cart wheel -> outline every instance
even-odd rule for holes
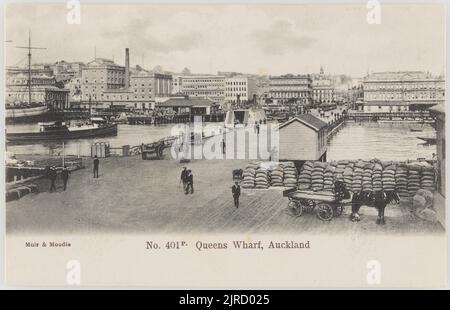
[[[310,212],[314,209],[316,204],[314,200],[306,199],[300,199],[299,201],[305,211]]]
[[[341,214],[342,216],[342,214],[344,210],[344,206],[340,204],[338,204],[337,206],[336,204],[334,211],[333,209],[334,213],[334,217],[339,217]]]
[[[302,215],[303,211],[303,207],[299,202],[294,200],[290,200],[288,206],[289,210],[293,216],[299,217]]]
[[[321,203],[316,206],[317,217],[323,221],[330,221],[333,217],[333,209],[329,204],[325,203]]]

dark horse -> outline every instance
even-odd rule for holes
[[[352,201],[352,213],[350,217],[351,221],[359,221],[360,217],[358,213],[360,208],[362,205],[373,206],[378,209],[378,217],[375,223],[383,225],[385,224],[384,214],[385,208],[388,204],[394,202],[399,205],[400,201],[400,197],[396,191],[385,191],[380,191],[373,192],[369,191],[363,191],[353,194]]]

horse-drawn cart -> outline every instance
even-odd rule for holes
[[[298,190],[296,187],[283,191],[283,196],[288,197],[289,201],[288,208],[292,215],[299,217],[303,214],[304,211],[309,212],[315,211],[319,219],[326,221],[330,221],[334,217],[338,217],[343,213],[344,205],[338,195],[336,195],[332,192],[326,191],[319,191],[315,192],[310,190]]]

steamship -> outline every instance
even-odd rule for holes
[[[62,141],[72,139],[90,138],[106,136],[117,136],[117,124],[113,123],[109,123],[101,118],[91,118],[89,123],[68,126],[64,121],[58,121],[38,123],[39,125],[39,132],[8,133],[6,133],[6,139],[8,143],[24,143],[38,141],[50,141],[60,140]]]

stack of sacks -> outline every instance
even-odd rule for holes
[[[362,190],[364,191],[368,191],[373,192],[372,179],[374,164],[372,163],[366,163],[363,168],[362,186]]]
[[[323,190],[324,180],[324,171],[326,167],[326,163],[320,162],[314,162],[314,167],[311,176],[311,187],[313,191],[319,191]]]
[[[343,174],[347,164],[348,164],[348,161],[338,161],[337,164],[336,168],[334,172],[334,178],[335,180],[340,179],[342,180],[343,178]]]
[[[325,168],[324,175],[324,183],[323,190],[328,191],[332,191],[334,187],[334,173],[336,169],[336,167],[331,164],[330,164]]]
[[[309,189],[311,185],[311,177],[313,169],[314,163],[310,161],[303,163],[303,165],[301,171],[298,178],[298,188],[301,189]]]
[[[270,185],[273,186],[278,187],[282,187],[283,185],[283,179],[284,169],[282,164],[279,164],[271,170],[270,171]]]
[[[408,182],[407,184],[408,192],[410,196],[414,196],[416,193],[420,188],[420,183],[421,179],[420,172],[420,167],[417,165],[411,164],[413,165],[408,165]]]
[[[395,187],[400,197],[405,197],[409,196],[407,187],[408,181],[408,170],[405,164],[398,164],[395,173]]]
[[[353,176],[353,166],[352,164],[348,164],[344,170],[343,175],[344,184],[348,190],[352,190]]]
[[[395,177],[396,171],[396,166],[392,164],[385,167],[382,172],[382,187],[384,191],[394,191],[396,187],[396,181]]]
[[[266,168],[260,167],[256,170],[255,181],[255,188],[260,189],[267,189],[269,186],[269,182],[270,182],[269,178],[268,169]]]
[[[426,190],[431,191],[431,192],[435,190],[435,178],[434,171],[432,166],[426,166],[422,168],[420,186],[420,188]]]
[[[242,187],[245,188],[254,188],[255,186],[255,181],[256,171],[259,165],[258,163],[254,162],[250,163],[249,163],[244,170],[243,175],[243,180]]]
[[[353,192],[360,192],[362,189],[362,182],[364,170],[365,163],[363,161],[359,161],[355,163],[353,173],[353,177],[352,181],[351,188]]]
[[[297,179],[298,175],[297,170],[293,162],[285,162],[284,165],[284,180],[283,180],[285,188],[286,187],[297,187]]]
[[[373,169],[372,180],[372,187],[373,191],[381,191],[382,189],[382,173],[383,169],[381,164],[378,162],[377,161],[374,165]]]

